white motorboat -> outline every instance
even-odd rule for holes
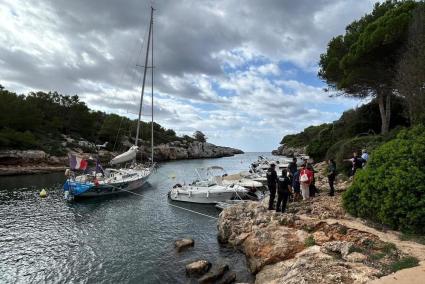
[[[228,185],[223,184],[223,176],[219,174],[221,171],[225,171],[220,167],[215,166],[204,169],[200,168],[195,170],[197,177],[195,181],[188,185],[177,184],[170,190],[169,195],[170,199],[176,201],[213,204],[236,198],[242,199],[244,198],[248,198],[249,190],[242,186],[233,183]]]
[[[242,175],[243,174],[239,173],[237,174],[227,175],[222,177],[222,184],[225,185],[233,185],[231,184],[239,185],[252,190],[254,191],[256,190],[260,190],[264,187],[263,183],[254,179],[252,179]]]
[[[70,170],[66,171],[67,180],[63,186],[65,198],[70,199],[85,197],[101,196],[131,191],[140,188],[147,180],[155,168],[153,156],[153,128],[154,124],[153,115],[153,68],[151,68],[152,72],[152,82],[151,93],[152,97],[151,118],[151,162],[147,165],[136,162],[136,157],[140,147],[138,146],[142,106],[148,65],[150,46],[153,28],[153,8],[151,8],[151,13],[144,69],[139,110],[135,143],[130,149],[114,158],[110,162],[111,165],[121,165],[121,168],[108,168],[104,170],[96,160],[96,167],[91,170],[87,170],[88,162],[85,158],[74,154],[70,154]],[[74,170],[83,170],[85,174],[76,175]],[[151,55],[151,65],[154,66],[153,61],[153,55]]]
[[[198,182],[190,185],[182,185],[178,184],[173,187],[169,193],[170,200],[177,201],[190,202],[195,203],[214,204],[235,198],[239,196],[247,194],[248,190],[240,186],[235,185],[223,186],[215,184],[206,184],[202,182]]]

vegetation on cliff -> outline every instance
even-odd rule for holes
[[[344,35],[337,36],[330,41],[326,53],[321,55],[319,76],[327,83],[330,89],[337,91],[339,95],[363,98],[368,97],[373,98],[370,102],[356,109],[344,112],[340,119],[334,122],[306,128],[301,133],[285,136],[280,143],[288,147],[306,147],[307,154],[317,160],[332,158],[336,160],[339,169],[348,169],[351,165],[342,161],[351,156],[351,152],[366,148],[371,154],[366,167],[356,172],[353,185],[344,193],[344,206],[348,212],[356,216],[369,219],[409,233],[424,234],[425,206],[424,168],[425,164],[425,72],[425,1],[401,1],[391,0],[376,4],[373,11],[348,26]]]
[[[344,206],[348,212],[356,216],[367,218],[390,226],[395,229],[416,233],[424,234],[425,206],[425,174],[423,170],[425,166],[425,127],[420,125],[408,130],[400,131],[396,138],[380,146],[374,151],[366,168],[356,174],[353,184],[344,194]]]
[[[378,146],[394,138],[400,129],[421,123],[425,123],[424,117],[425,109],[425,71],[425,2],[405,1],[388,1],[376,4],[372,12],[347,26],[345,34],[335,37],[329,42],[327,52],[321,55],[319,76],[327,83],[330,89],[337,91],[337,94],[360,98],[371,97],[371,102],[356,109],[344,112],[340,119],[331,123],[308,127],[300,133],[285,136],[280,143],[288,147],[306,147],[307,154],[318,160],[329,158],[335,158],[339,168],[349,168],[348,164],[341,163],[343,159],[350,157],[352,152],[367,148],[370,152]]]
[[[62,95],[55,92],[32,92],[27,95],[21,95],[5,90],[0,84],[0,149],[40,149],[52,154],[58,155],[66,153],[61,143],[63,134],[77,138],[83,138],[95,143],[102,144],[106,141],[110,142],[107,146],[111,151],[115,145],[115,151],[125,147],[119,142],[134,139],[137,121],[114,114],[109,114],[89,109],[85,103],[81,101],[77,95],[71,96]],[[178,137],[173,130],[163,128],[160,124],[154,123],[154,140],[156,144],[185,140],[192,141],[191,137]],[[151,124],[141,122],[141,137],[150,141]]]
[[[391,99],[398,91],[394,83],[397,76],[397,67],[401,53],[405,47],[408,36],[409,26],[412,21],[413,15],[412,11],[422,4],[409,0],[404,1],[388,1],[381,3],[376,3],[373,11],[347,26],[345,34],[337,36],[330,41],[326,53],[321,55],[319,64],[320,66],[319,77],[326,81],[330,88],[338,91],[347,96],[364,98],[372,97],[377,99],[381,121],[381,133],[386,134],[389,130],[391,115]]]

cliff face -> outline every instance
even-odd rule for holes
[[[224,210],[220,215],[218,223],[219,241],[239,249],[245,253],[251,271],[256,274],[256,283],[365,283],[369,281],[391,273],[390,267],[395,263],[406,257],[406,254],[396,248],[393,244],[382,241],[376,235],[347,226],[334,219],[344,218],[344,211],[338,206],[339,202],[338,197],[319,197],[313,201],[301,202],[297,208],[290,208],[287,213],[276,213],[267,209],[266,204],[252,202],[231,207]]]
[[[0,152],[0,175],[13,175],[26,174],[45,173],[65,170],[68,166],[68,156],[56,156],[50,155],[43,151],[39,150],[4,150]],[[217,146],[210,143],[194,141],[195,142],[185,142],[176,141],[154,147],[154,157],[155,161],[163,161],[185,159],[210,158],[214,158],[230,156],[243,153],[243,151],[233,148]],[[86,156],[97,156],[103,164],[107,163],[115,156],[119,154],[104,150],[100,150],[94,153],[87,153],[82,149],[90,149],[84,144],[83,146],[79,145],[82,148],[76,147],[69,148],[69,151],[76,152]],[[145,157],[150,157],[150,148],[142,147],[142,155]]]
[[[282,145],[278,147],[278,149],[272,151],[272,154],[275,155],[280,155],[288,157],[293,157],[303,155],[307,154],[306,153],[306,147],[291,147],[284,145]]]
[[[230,156],[244,153],[241,150],[228,147],[217,146],[211,143],[194,141],[194,142],[185,143],[178,141],[162,144],[158,146],[154,147],[154,160],[160,161],[186,159],[209,158],[214,158]]]

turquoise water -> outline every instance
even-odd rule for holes
[[[250,163],[257,159],[258,153],[249,153],[232,157],[216,159],[178,161],[161,164],[157,173],[150,178],[149,183],[136,192],[142,196],[130,194],[70,203],[64,201],[61,187],[64,180],[63,173],[43,175],[0,178],[0,282],[9,283],[65,282],[84,283],[189,283],[195,280],[186,278],[184,268],[187,263],[200,258],[208,260],[213,263],[222,262],[229,263],[231,270],[236,272],[238,281],[252,282],[254,277],[247,271],[245,256],[230,248],[222,247],[217,243],[216,220],[170,206],[166,194],[175,183],[193,180],[195,168],[213,165],[221,165],[230,173],[248,169]],[[217,217],[219,212],[211,205],[172,203],[183,207]],[[189,236],[195,239],[195,247],[178,254],[174,248],[174,240]],[[49,195],[43,200],[37,195],[42,188],[46,188]]]

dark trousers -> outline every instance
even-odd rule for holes
[[[267,209],[271,210],[273,209],[274,201],[276,193],[276,186],[270,186],[269,184],[268,188],[269,187],[270,194],[269,203],[269,208]]]
[[[330,196],[334,196],[335,189],[334,186],[335,176],[331,175],[332,176],[328,176],[328,180],[330,188],[329,196],[330,194]]]
[[[316,188],[314,182],[310,184],[309,187],[309,193],[310,197],[315,197],[316,192]]]
[[[277,201],[276,212],[284,212],[286,208],[287,203],[290,193],[286,191],[287,192],[278,192],[278,197]]]

